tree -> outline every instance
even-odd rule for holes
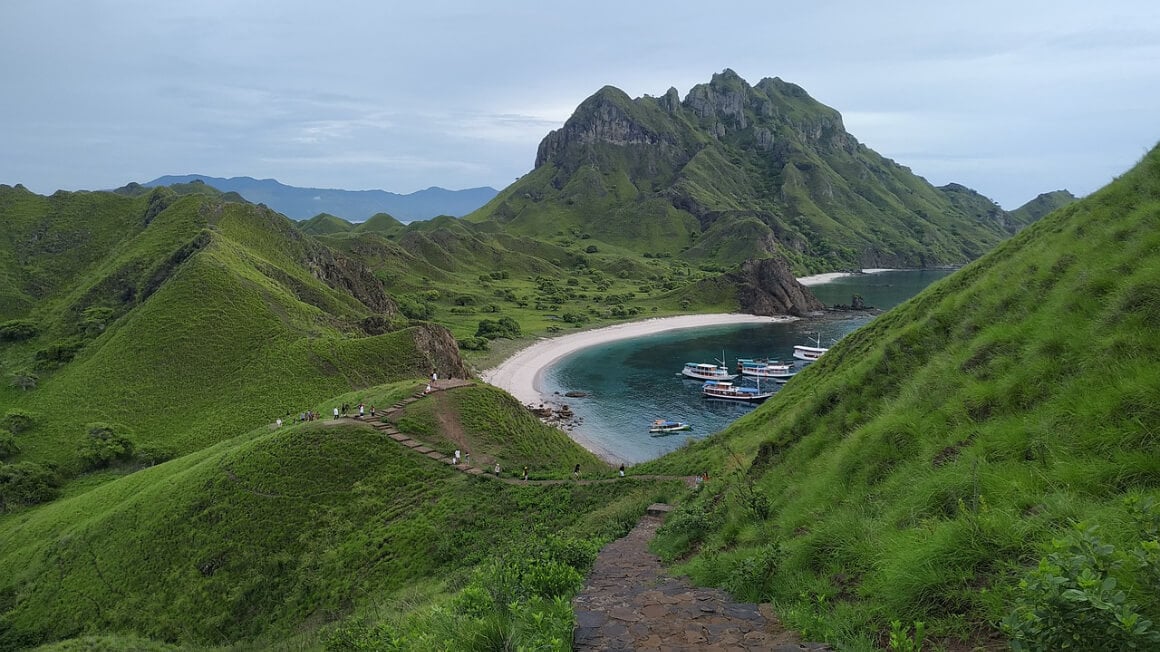
[[[20,449],[13,434],[9,431],[5,430],[0,430],[0,460],[9,459],[19,453]]]
[[[100,422],[86,424],[87,436],[78,449],[78,454],[86,470],[105,468],[119,461],[123,462],[132,460],[134,455],[134,444],[126,434],[123,426]]]
[[[49,501],[55,498],[59,493],[60,478],[52,468],[33,462],[22,462],[13,464],[0,464],[0,514],[8,511],[13,505],[30,505]]]

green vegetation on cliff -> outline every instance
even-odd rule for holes
[[[652,465],[672,471],[712,464],[718,470],[699,501],[685,505],[663,530],[656,548],[701,581],[727,587],[743,599],[772,601],[787,625],[860,650],[886,644],[891,635],[914,637],[913,623],[922,621],[929,643],[989,645],[1007,636],[1032,649],[1056,649],[1068,641],[1079,649],[1154,645],[1160,625],[1160,512],[1151,501],[1160,501],[1160,409],[1160,149],[1154,149],[1137,167],[1094,195],[1053,213],[979,260],[843,340],[763,406],[718,435]]]

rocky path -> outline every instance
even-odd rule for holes
[[[652,505],[648,513],[628,535],[607,545],[600,553],[582,591],[573,601],[576,623],[573,640],[574,650],[617,650],[681,652],[772,651],[831,650],[826,644],[803,643],[793,632],[785,630],[767,605],[733,602],[722,590],[692,586],[687,580],[667,575],[658,558],[648,551],[648,545],[669,509],[668,505]]]

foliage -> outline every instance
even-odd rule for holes
[[[6,411],[4,415],[0,420],[0,427],[9,431],[15,434],[20,434],[26,432],[32,428],[36,420],[34,414],[26,410],[15,408]]]
[[[40,379],[38,375],[28,370],[13,372],[12,376],[11,385],[19,388],[25,391],[37,387]]]
[[[513,339],[520,337],[521,331],[519,324],[513,319],[509,317],[502,317],[497,320],[481,320],[475,335],[478,338],[485,338],[490,340],[502,337],[504,338]]]
[[[35,321],[28,319],[17,319],[6,321],[0,324],[0,341],[18,341],[34,338],[39,332],[39,327]]]
[[[17,463],[0,463],[0,513],[3,513],[18,505],[32,505],[52,500],[59,494],[60,478],[52,468],[33,462],[26,461]]]
[[[0,428],[0,460],[4,460],[12,458],[20,452],[20,448],[12,432],[5,429]]]
[[[124,426],[96,422],[85,425],[87,435],[78,448],[78,453],[85,471],[107,467],[117,462],[126,462],[133,459],[135,445],[128,435]]]
[[[1096,526],[1078,524],[1065,538],[1053,541],[1051,550],[1039,563],[1038,567],[1021,580],[1013,611],[1004,619],[1002,626],[1015,650],[1099,649],[1112,650],[1144,649],[1160,643],[1160,631],[1150,617],[1160,616],[1160,539],[1156,531],[1160,510],[1147,500],[1147,524],[1131,551],[1121,551],[1099,539]]]

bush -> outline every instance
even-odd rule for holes
[[[15,505],[31,505],[45,502],[55,499],[59,493],[60,479],[56,472],[49,467],[33,462],[22,462],[11,464],[0,464],[0,514],[5,512]]]
[[[0,341],[16,341],[29,339],[38,335],[39,329],[37,325],[34,321],[25,319],[19,319],[0,323]]]
[[[34,417],[32,413],[18,409],[11,409],[6,412],[4,416],[0,421],[0,427],[14,434],[20,434],[29,430],[34,425]]]
[[[124,427],[100,422],[86,424],[87,436],[78,449],[78,454],[86,471],[107,467],[116,462],[126,462],[132,460],[134,456],[134,444],[126,435],[118,432],[118,430],[124,431]]]
[[[510,317],[501,317],[498,321],[485,319],[480,321],[475,336],[478,338],[495,339],[501,337],[511,339],[519,338],[521,334],[521,329],[518,323]]]
[[[1079,525],[1067,538],[1053,542],[1052,551],[1018,584],[1021,591],[1013,610],[1001,624],[1003,630],[1011,639],[1011,646],[1015,651],[1078,649],[1123,650],[1152,648],[1160,643],[1160,633],[1141,612],[1140,606],[1130,599],[1121,580],[1132,575],[1120,573],[1132,565],[1142,578],[1156,577],[1155,569],[1148,567],[1160,562],[1160,555],[1147,555],[1160,547],[1155,539],[1143,542],[1143,555],[1128,555],[1101,541],[1095,534],[1096,527]],[[1137,587],[1147,595],[1155,595],[1160,586]]]
[[[6,430],[0,430],[0,460],[9,459],[19,453],[20,449],[12,433]]]
[[[470,337],[458,340],[457,341],[458,347],[462,350],[472,350],[485,351],[489,349],[489,340],[481,337]]]

